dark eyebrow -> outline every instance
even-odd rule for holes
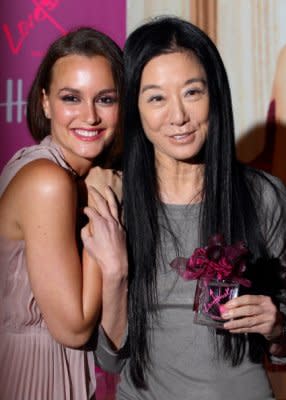
[[[206,86],[206,79],[202,78],[192,78],[185,81],[184,86],[194,83],[199,82]],[[153,89],[162,89],[162,87],[160,85],[150,84],[148,85],[143,86],[141,93],[143,93],[148,90]]]
[[[144,87],[142,88],[141,93],[143,93],[148,90],[153,89],[160,89],[162,88],[158,85],[151,84],[149,85],[142,86]]]
[[[104,89],[98,92],[97,96],[105,95],[106,94],[110,94],[114,93],[117,94],[117,90],[114,88],[110,88],[108,89]]]
[[[190,79],[185,82],[185,86],[189,84],[198,82],[204,84],[202,85],[206,85],[207,84],[206,79],[202,78],[194,78]]]
[[[59,94],[64,91],[64,92],[68,92],[75,95],[79,95],[81,91],[77,89],[68,87],[63,87],[58,91],[58,95]],[[97,96],[101,96],[107,94],[117,93],[117,90],[114,88],[106,88],[108,89],[103,89],[97,93]]]

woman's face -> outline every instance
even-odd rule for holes
[[[89,169],[94,159],[110,144],[113,139],[118,117],[118,96],[110,65],[107,59],[102,56],[89,57],[80,55],[68,55],[57,60],[52,71],[52,78],[49,93],[43,92],[43,108],[46,116],[50,119],[52,139],[60,146],[67,161],[78,173],[83,174]]]
[[[143,128],[147,137],[153,143],[156,160],[194,161],[205,142],[208,130],[209,98],[205,71],[194,55],[188,52],[176,52],[155,57],[147,63],[142,72],[138,103],[139,111]]]

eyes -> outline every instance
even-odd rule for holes
[[[149,104],[153,104],[159,106],[164,104],[169,101],[169,96],[173,96],[172,90],[166,89],[162,87],[150,85],[150,89],[148,86],[145,89],[144,86],[140,95],[143,101]],[[179,91],[179,96],[181,96],[184,101],[190,102],[194,102],[199,100],[208,93],[206,80],[200,79],[188,84]]]
[[[162,101],[165,98],[161,95],[153,95],[149,97],[148,96],[147,101],[148,103],[152,103],[152,102],[154,103]]]
[[[113,95],[115,96],[101,96],[98,100],[99,103],[106,104],[106,105],[113,104],[118,102],[118,100],[117,96]]]
[[[205,86],[204,88],[192,88],[187,90],[186,93],[186,97],[190,97],[194,100],[196,100],[200,98],[206,91],[206,90]]]
[[[96,103],[106,106],[112,105],[118,102],[118,98],[116,94],[115,93],[113,94],[108,95],[106,94],[97,96],[93,101]],[[64,103],[71,104],[78,104],[85,100],[80,97],[82,96],[78,95],[71,94],[67,93],[69,94],[64,94],[60,96],[60,98]]]
[[[69,95],[65,95],[61,96],[61,100],[64,102],[71,103],[77,103],[79,100],[77,96],[72,95],[68,94]]]
[[[195,101],[199,100],[207,91],[206,86],[201,85],[201,86],[189,88],[183,91],[182,95],[186,100]],[[156,94],[158,93],[152,94],[147,95],[147,102],[156,104],[157,103],[159,104],[167,100],[167,95],[163,94]],[[154,91],[153,88],[152,91]]]

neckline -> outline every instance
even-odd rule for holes
[[[77,172],[68,162],[65,158],[64,154],[59,144],[55,141],[53,139],[52,134],[48,135],[42,140],[40,144],[43,145],[54,148],[58,153],[65,166],[76,179],[80,179],[81,177]]]
[[[181,208],[196,207],[201,206],[202,202],[198,202],[196,203],[188,203],[184,204],[168,203],[162,203],[163,207],[170,208]]]
[[[13,244],[19,243],[24,244],[24,239],[13,239],[3,235],[4,234],[0,234],[0,241]]]
[[[199,203],[179,204],[174,204],[162,203],[162,209],[163,213],[165,211],[168,216],[176,218],[181,218],[185,219],[189,217],[190,216],[198,216],[200,212],[202,204],[202,202],[197,202]],[[159,211],[160,215],[162,212]]]

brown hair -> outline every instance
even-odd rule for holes
[[[52,70],[57,60],[65,56],[75,54],[91,57],[96,55],[100,55],[106,58],[110,63],[115,84],[117,89],[119,101],[119,111],[118,130],[113,143],[107,157],[104,154],[100,155],[100,163],[106,165],[106,162],[110,166],[121,153],[122,141],[121,137],[122,129],[122,117],[123,79],[123,70],[122,51],[118,45],[109,37],[103,33],[89,27],[81,27],[61,37],[51,44],[39,67],[29,92],[27,104],[27,123],[32,136],[36,141],[40,141],[45,137],[50,134],[50,120],[45,117],[42,105],[42,90],[44,89],[47,94],[49,93],[52,77]]]

